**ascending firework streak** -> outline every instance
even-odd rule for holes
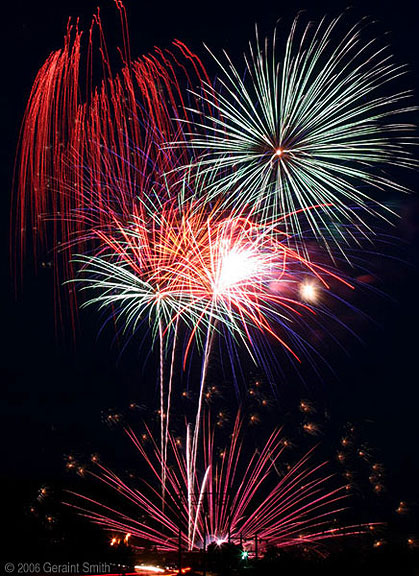
[[[288,237],[281,229],[284,218],[267,227],[253,222],[250,216],[227,216],[217,207],[210,209],[206,203],[177,206],[169,203],[151,207],[145,224],[140,218],[127,228],[115,216],[108,231],[95,231],[102,244],[95,255],[80,255],[75,259],[82,267],[76,282],[95,294],[84,305],[96,304],[101,308],[112,307],[114,314],[122,323],[125,331],[135,331],[143,320],[150,322],[153,340],[158,340],[160,345],[161,434],[163,443],[163,420],[166,419],[166,447],[167,440],[174,354],[179,323],[190,331],[183,359],[184,366],[191,346],[195,341],[203,351],[203,356],[197,409],[190,461],[191,469],[195,468],[203,395],[211,346],[216,333],[222,333],[245,346],[254,360],[260,355],[255,348],[254,334],[258,332],[271,335],[295,358],[299,360],[297,353],[291,346],[293,339],[298,343],[293,324],[307,312],[315,313],[313,309],[298,298],[301,278],[313,277],[327,287],[327,277],[332,278],[349,285],[332,272],[303,258],[296,249],[291,249],[287,242]],[[165,380],[163,376],[165,351],[170,348],[168,343],[172,345],[169,385],[166,402],[164,398]]]
[[[336,517],[345,509],[348,493],[345,486],[333,487],[332,475],[325,473],[326,462],[313,463],[313,448],[296,463],[281,473],[281,457],[285,444],[281,441],[281,429],[274,430],[262,449],[249,454],[239,412],[229,442],[218,454],[215,445],[215,431],[208,416],[205,420],[200,467],[194,468],[192,477],[188,462],[188,450],[185,451],[179,438],[169,434],[170,458],[167,464],[167,481],[164,511],[160,505],[162,496],[158,487],[162,482],[161,467],[163,456],[150,429],[139,438],[131,428],[124,429],[150,471],[151,478],[141,488],[127,484],[120,475],[100,462],[97,456],[93,458],[94,467],[79,467],[73,459],[68,460],[68,468],[78,468],[83,477],[89,475],[117,492],[120,502],[111,507],[82,494],[71,492],[78,500],[66,503],[79,510],[81,514],[110,531],[130,534],[141,546],[148,542],[164,550],[175,550],[178,545],[178,536],[181,531],[182,546],[190,550],[205,548],[210,543],[221,544],[227,542],[249,546],[256,536],[266,543],[283,548],[301,546],[316,548],[323,540],[365,533],[373,528],[372,524],[336,526]],[[128,510],[127,506],[136,508],[134,516]],[[186,445],[192,441],[187,430]],[[141,479],[145,476],[142,466]]]
[[[391,92],[391,82],[405,73],[405,68],[394,63],[387,47],[365,37],[363,23],[353,25],[340,39],[338,30],[342,23],[340,17],[330,21],[324,19],[318,24],[312,23],[302,26],[299,18],[295,19],[282,53],[276,30],[271,42],[261,43],[258,37],[245,58],[245,75],[241,73],[225,53],[225,61],[214,56],[220,68],[217,90],[208,85],[203,89],[202,102],[216,112],[212,114],[202,108],[196,109],[195,124],[193,131],[186,129],[187,139],[169,144],[195,150],[199,169],[217,173],[219,178],[205,191],[209,196],[221,194],[229,206],[257,205],[263,217],[275,217],[279,213],[288,212],[293,214],[314,204],[322,208],[303,212],[306,220],[317,237],[327,242],[322,233],[326,226],[340,241],[345,239],[340,223],[356,225],[366,235],[374,232],[368,225],[366,214],[390,215],[385,203],[385,190],[407,191],[401,185],[385,175],[384,171],[388,166],[417,167],[417,162],[409,151],[409,145],[417,143],[416,137],[409,135],[414,126],[397,120],[399,116],[414,109],[406,103],[411,95],[411,91]],[[288,224],[290,233],[301,233],[301,219],[290,218]]]

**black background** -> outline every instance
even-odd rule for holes
[[[41,485],[65,485],[63,455],[73,450],[93,451],[107,442],[101,421],[101,412],[109,408],[122,409],[130,402],[142,399],[141,386],[155,386],[143,373],[141,355],[124,355],[118,364],[118,350],[109,351],[110,333],[97,338],[100,322],[93,313],[82,315],[75,345],[69,335],[57,339],[54,333],[51,279],[47,270],[35,275],[29,262],[23,290],[15,296],[9,270],[9,219],[14,157],[21,119],[35,74],[50,52],[61,47],[68,16],[81,17],[81,25],[87,27],[98,1],[17,1],[2,4],[1,57],[1,163],[2,302],[1,333],[3,337],[0,371],[2,384],[0,409],[4,514],[1,519],[12,542],[27,523],[26,511]],[[374,446],[385,465],[395,502],[405,498],[415,501],[419,467],[418,440],[419,273],[419,207],[416,199],[417,175],[411,174],[407,181],[414,194],[400,202],[401,221],[396,232],[405,242],[400,252],[404,265],[395,265],[393,277],[387,266],[388,286],[383,287],[393,299],[374,306],[373,317],[379,323],[363,326],[364,344],[349,343],[349,357],[338,356],[333,365],[338,378],[301,390],[302,394],[326,405],[342,420],[369,421],[372,425]],[[307,9],[309,17],[335,16],[348,6],[343,2],[239,2],[146,2],[126,0],[133,55],[145,53],[155,45],[166,46],[177,37],[202,54],[201,41],[216,49],[226,48],[233,57],[239,57],[254,34],[255,21],[264,32],[270,32],[279,16],[289,20],[300,10]],[[408,64],[411,71],[408,82],[419,93],[419,43],[418,38],[419,4],[402,0],[390,3],[365,1],[352,3],[353,17],[369,16],[378,22],[377,29],[387,35],[397,59]],[[119,41],[119,24],[117,12],[110,1],[102,0],[102,17],[109,44]]]

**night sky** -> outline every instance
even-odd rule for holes
[[[109,448],[109,434],[104,430],[103,413],[109,410],[123,411],[130,403],[155,403],[157,391],[152,377],[153,361],[149,360],[144,371],[145,352],[132,343],[120,358],[118,345],[111,345],[112,331],[106,330],[98,336],[101,320],[93,310],[81,313],[75,342],[65,325],[55,335],[51,271],[45,267],[35,274],[29,258],[25,265],[24,288],[15,296],[9,268],[9,219],[14,155],[25,104],[35,75],[51,50],[61,47],[68,16],[81,17],[81,25],[87,27],[98,0],[27,1],[15,0],[2,7],[2,33],[1,145],[2,210],[2,343],[0,420],[2,428],[2,494],[7,510],[2,522],[11,534],[28,520],[26,512],[41,485],[61,486],[71,483],[64,469],[64,455],[74,451],[92,451]],[[317,366],[322,378],[310,374],[310,368],[304,368],[304,383],[290,370],[286,371],[286,381],[278,401],[277,413],[300,397],[307,398],[331,413],[337,422],[353,421],[367,424],[369,439],[385,468],[390,499],[418,502],[417,485],[419,479],[418,422],[419,391],[418,365],[419,343],[419,202],[417,198],[417,174],[403,174],[404,181],[413,191],[411,196],[400,199],[398,209],[402,217],[394,230],[393,260],[389,258],[380,264],[381,288],[389,297],[367,300],[359,306],[370,314],[371,320],[360,322],[355,318],[347,318],[364,342],[345,336],[346,356],[330,341],[324,345],[323,354],[327,355],[335,375],[323,365]],[[280,16],[288,23],[299,10],[307,10],[310,17],[334,16],[347,7],[346,2],[269,2],[262,0],[255,2],[146,2],[126,0],[133,55],[145,53],[156,45],[167,46],[173,38],[179,38],[204,57],[203,41],[216,51],[225,48],[237,61],[254,34],[255,21],[268,35]],[[377,30],[387,34],[397,60],[409,64],[408,85],[415,89],[417,103],[419,96],[419,4],[402,0],[390,3],[364,0],[352,3],[352,19],[368,16],[377,21]],[[110,45],[119,41],[119,25],[116,12],[110,0],[101,3],[103,25]]]

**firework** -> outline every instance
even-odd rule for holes
[[[209,196],[221,195],[225,204],[235,208],[249,204],[257,207],[264,219],[285,211],[294,215],[302,208],[307,223],[314,233],[327,244],[330,240],[323,237],[322,229],[328,228],[341,248],[347,239],[341,225],[350,223],[368,237],[373,233],[368,222],[370,213],[388,218],[391,212],[385,205],[387,191],[407,191],[384,172],[390,166],[414,168],[418,164],[408,149],[416,140],[410,134],[414,127],[398,118],[413,109],[408,102],[411,95],[409,91],[393,92],[390,84],[405,72],[405,68],[394,63],[387,47],[380,46],[379,41],[367,39],[362,22],[348,29],[340,36],[341,18],[303,25],[298,17],[293,24],[283,48],[276,30],[271,41],[260,42],[258,35],[245,60],[245,74],[241,74],[227,54],[224,60],[214,57],[219,67],[218,90],[208,85],[203,90],[202,101],[216,112],[210,115],[207,110],[195,109],[195,130],[187,131],[187,139],[170,145],[194,149],[199,169],[218,173],[217,181],[205,191]],[[292,217],[287,222],[290,234],[301,233],[301,219]],[[305,210],[312,205],[318,206],[313,210]]]
[[[161,451],[167,453],[175,359],[179,334],[188,334],[183,356],[184,367],[193,343],[202,351],[202,359],[198,398],[189,466],[193,470],[196,462],[201,423],[202,405],[211,349],[216,335],[222,335],[231,347],[242,343],[256,364],[265,363],[264,352],[260,347],[258,335],[269,336],[278,342],[296,361],[301,361],[293,345],[304,351],[304,337],[298,334],[297,325],[304,326],[306,316],[315,314],[314,307],[300,299],[302,279],[314,278],[319,285],[327,288],[329,278],[348,285],[333,272],[302,257],[298,250],[290,248],[287,235],[280,229],[284,218],[268,227],[258,224],[248,216],[225,213],[217,206],[212,208],[205,202],[179,202],[164,203],[140,202],[139,216],[127,228],[122,218],[114,214],[107,229],[94,230],[100,245],[96,254],[82,255],[75,258],[81,268],[77,283],[93,294],[84,304],[110,310],[125,332],[135,332],[146,323],[151,327],[152,340],[159,343]]]
[[[94,467],[85,469],[84,476],[89,475],[118,493],[121,502],[115,506],[107,506],[90,497],[72,492],[78,502],[68,503],[85,516],[113,533],[129,533],[139,546],[150,543],[164,550],[177,550],[180,532],[183,547],[189,550],[204,548],[211,543],[221,544],[229,542],[249,547],[256,533],[261,541],[283,548],[299,546],[316,548],[323,540],[366,532],[371,525],[336,526],[335,520],[344,510],[348,494],[344,486],[333,487],[332,476],[325,472],[326,461],[315,464],[313,450],[308,452],[284,473],[280,472],[281,456],[285,448],[280,429],[274,430],[262,448],[249,453],[241,418],[238,412],[229,443],[221,449],[216,449],[215,431],[208,416],[205,420],[200,463],[191,471],[189,464],[191,438],[188,430],[185,442],[170,434],[170,457],[168,462],[166,493],[164,504],[158,487],[162,483],[161,468],[162,454],[150,429],[139,438],[131,428],[124,429],[149,471],[151,478],[140,487],[130,485],[120,476],[95,458]],[[125,511],[126,506],[135,508],[135,513]],[[142,466],[141,478],[145,474]]]
[[[117,215],[113,216],[107,229],[95,231],[98,247],[94,254],[80,255],[73,259],[80,265],[80,276],[75,280],[83,289],[94,293],[83,305],[97,304],[100,308],[113,306],[115,316],[121,321],[124,331],[136,332],[144,318],[151,326],[153,340],[158,340],[158,334],[171,335],[180,321],[189,329],[190,335],[185,349],[184,364],[194,339],[202,350],[205,346],[208,333],[224,331],[243,343],[253,356],[254,331],[264,332],[275,338],[297,359],[297,355],[283,334],[292,323],[292,317],[300,317],[304,311],[315,312],[305,300],[315,301],[313,290],[309,299],[305,291],[311,277],[318,287],[329,288],[328,281],[332,279],[351,286],[331,269],[314,263],[300,255],[299,251],[289,247],[287,234],[283,230],[285,216],[268,225],[261,225],[250,216],[236,214],[232,216],[220,209],[201,202],[179,204],[171,202],[154,204],[147,202],[147,217],[139,216],[127,226]]]

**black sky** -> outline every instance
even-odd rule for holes
[[[51,280],[45,271],[36,276],[28,272],[23,291],[14,297],[9,270],[9,216],[14,154],[20,123],[32,81],[50,51],[61,46],[68,16],[79,17],[86,27],[97,5],[97,0],[30,1],[16,0],[2,5],[2,47],[1,92],[2,132],[0,141],[2,192],[2,327],[1,396],[0,419],[2,430],[2,478],[11,495],[14,510],[23,509],[31,500],[39,484],[63,480],[62,455],[74,449],[93,449],[102,442],[101,410],[112,408],[121,409],[131,401],[141,400],[141,358],[130,359],[126,354],[118,364],[118,351],[109,352],[110,332],[97,339],[99,322],[93,313],[82,315],[80,332],[75,346],[55,339]],[[364,344],[350,343],[350,358],[342,358],[330,347],[330,354],[337,357],[334,367],[338,378],[329,377],[324,385],[313,385],[300,393],[330,407],[338,418],[373,422],[375,447],[396,483],[398,494],[414,494],[413,479],[419,467],[418,442],[419,379],[418,374],[419,338],[419,204],[414,194],[400,203],[402,219],[396,233],[406,242],[399,252],[405,264],[394,264],[393,278],[390,264],[385,268],[389,286],[382,286],[392,298],[374,306],[373,318],[378,324],[363,325]],[[202,40],[216,50],[224,48],[238,58],[253,35],[256,21],[264,32],[270,32],[279,16],[288,21],[300,10],[307,9],[309,17],[334,16],[347,7],[346,2],[269,2],[263,1],[162,2],[126,0],[133,54],[141,54],[156,45],[167,46],[173,38],[179,38],[200,52]],[[411,71],[408,82],[416,91],[416,103],[419,98],[419,4],[413,1],[383,2],[352,2],[354,17],[369,16],[378,22],[377,29],[387,34],[397,59],[408,64]],[[102,0],[102,16],[106,35],[119,41],[117,13],[110,0]],[[410,175],[406,183],[417,193],[417,175]]]

